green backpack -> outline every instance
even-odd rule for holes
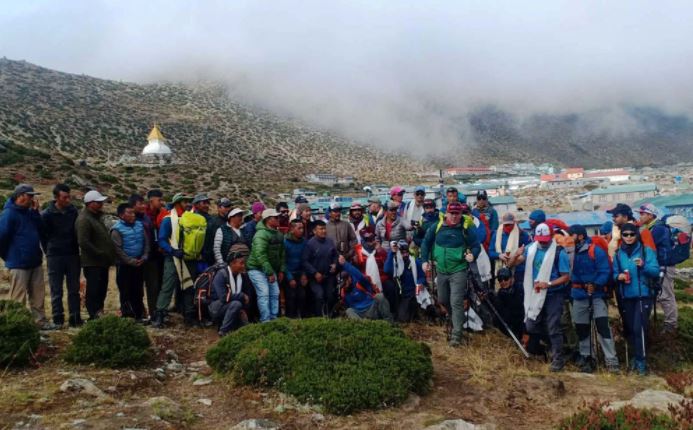
[[[180,231],[181,231],[182,248],[184,252],[184,260],[200,260],[205,240],[207,223],[205,218],[201,215],[193,212],[185,212],[179,220]]]

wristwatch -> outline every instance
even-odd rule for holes
[[[548,284],[549,287],[553,287],[552,281],[549,281]]]

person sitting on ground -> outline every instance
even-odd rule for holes
[[[425,286],[426,282],[426,277],[420,260],[409,255],[409,244],[404,240],[400,240],[398,243],[394,244],[388,252],[384,267],[385,272],[393,279],[397,288],[400,292],[398,299],[398,305],[395,309],[397,322],[411,322],[416,315],[418,307],[416,296]]]
[[[384,265],[387,258],[387,251],[378,243],[374,234],[370,230],[364,229],[359,233],[362,238],[361,243],[357,244],[354,249],[354,256],[351,263],[360,270],[364,275],[368,277],[376,290],[383,293],[390,303],[391,310],[397,306],[397,291],[396,286],[384,270]]]
[[[222,337],[234,330],[241,327],[250,321],[252,309],[255,305],[255,292],[251,281],[246,272],[245,260],[248,254],[248,247],[242,244],[237,244],[232,247],[227,257],[228,267],[217,271],[212,282],[211,301],[208,309],[214,323],[218,325],[218,334]]]
[[[517,339],[521,339],[524,332],[524,316],[523,295],[522,285],[517,283],[514,279],[517,275],[513,276],[511,269],[507,267],[501,267],[496,276],[498,284],[498,290],[493,298],[493,302],[500,316],[506,323]],[[499,328],[507,336],[511,336],[499,321],[494,325]],[[523,271],[522,276],[525,276]]]
[[[657,279],[660,273],[656,252],[643,244],[638,227],[632,223],[625,223],[620,226],[620,235],[622,242],[614,255],[613,264],[613,277],[619,284],[617,292],[621,297],[623,312],[624,331],[627,335],[629,344],[634,352],[633,369],[641,375],[647,375],[646,349],[645,345],[647,337],[650,315],[653,305],[649,284]]]
[[[579,350],[580,356],[579,365],[582,372],[591,373],[595,370],[596,353],[591,346],[593,342],[590,317],[594,320],[597,330],[598,337],[603,350],[607,369],[613,373],[619,373],[619,364],[616,352],[615,345],[608,319],[607,286],[611,270],[607,253],[602,249],[593,244],[584,226],[578,224],[570,227],[569,231],[575,243],[575,255],[571,277],[572,319],[579,341]]]
[[[342,299],[347,307],[346,316],[351,319],[369,319],[373,320],[382,319],[392,323],[393,319],[390,309],[389,303],[382,294],[376,292],[369,279],[362,274],[358,269],[346,261],[343,256],[339,256],[339,263],[343,269],[341,276],[341,283],[340,288]]]

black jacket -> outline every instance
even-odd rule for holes
[[[328,274],[330,270],[330,265],[338,263],[338,255],[334,240],[329,238],[321,239],[314,237],[308,240],[303,250],[302,263],[304,271],[311,276],[318,272],[324,275]]]
[[[66,256],[79,254],[79,249],[75,227],[75,222],[78,215],[78,210],[72,205],[68,206],[64,211],[60,211],[55,205],[55,201],[51,201],[46,209],[40,214],[45,227],[45,237],[43,246],[47,256]]]

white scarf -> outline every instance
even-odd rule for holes
[[[538,246],[538,242],[533,242],[529,247],[527,251],[526,268],[523,282],[524,292],[524,297],[525,319],[536,320],[542,310],[547,292],[546,288],[536,292],[534,288],[533,274],[534,270],[534,260]],[[536,280],[540,282],[549,282],[555,259],[555,255],[557,246],[555,242],[551,240],[551,244],[546,252],[538,274]]]
[[[360,239],[361,239],[360,232],[362,229],[366,227],[366,216],[364,216],[355,228],[354,225],[349,219],[349,224],[352,228],[354,231],[356,236]]]
[[[382,291],[382,282],[380,277],[380,273],[375,256],[375,249],[371,254],[363,247],[361,247],[361,251],[363,255],[367,257],[366,259],[365,272],[368,277],[370,277],[372,283],[376,285],[379,291]]]
[[[423,214],[423,205],[419,206],[416,206],[416,202],[413,200],[407,204],[405,218],[407,226],[411,224],[411,221],[415,221],[420,222],[422,218]]]
[[[404,272],[404,261],[402,256],[401,251],[398,250],[396,254],[393,258],[394,270],[394,277],[401,277]],[[416,282],[416,276],[414,279],[415,279]]]
[[[242,275],[239,273],[234,280],[233,274],[229,266],[228,268],[229,286],[229,291],[227,297],[227,303],[230,297],[239,293],[242,292],[242,284],[243,282]]]
[[[175,257],[172,257],[181,286],[181,289],[186,290],[194,285],[194,281],[184,261]],[[170,217],[172,232],[170,241],[170,245],[175,249],[179,249],[180,232],[179,221],[179,217],[175,208],[171,208]]]
[[[519,228],[516,223],[508,237],[506,244],[505,249],[502,249],[503,224],[501,224],[496,233],[495,250],[498,254],[502,254],[506,252],[514,253],[518,249],[519,245]]]
[[[491,270],[491,266],[490,259],[483,246],[480,247],[480,252],[475,262],[482,282],[486,282],[492,278]],[[473,217],[474,224],[477,229],[481,222],[477,217]]]

